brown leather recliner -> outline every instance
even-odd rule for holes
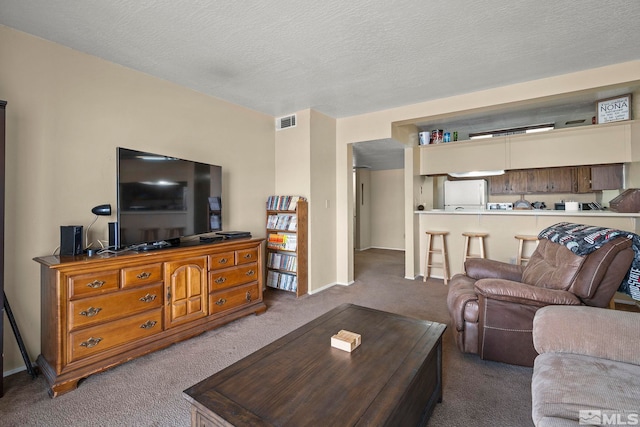
[[[536,311],[545,305],[586,305],[598,307],[606,307],[626,275],[634,256],[631,240],[624,237],[617,237],[586,256],[576,255],[564,246],[542,238],[526,267],[487,259],[468,259],[465,264],[466,274],[457,274],[450,281],[447,302],[453,325],[453,331],[458,347],[462,352],[479,354],[480,358],[531,367],[537,354],[534,348],[532,337],[533,319]]]

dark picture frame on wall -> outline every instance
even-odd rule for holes
[[[596,116],[598,124],[621,121],[631,120],[631,94],[627,94],[596,101]]]

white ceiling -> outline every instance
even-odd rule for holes
[[[266,1],[120,0],[0,0],[0,24],[20,30],[234,103],[277,117],[308,108],[339,118],[617,63],[640,59],[640,1],[476,0],[443,1],[413,0],[325,0],[321,1],[289,0]]]

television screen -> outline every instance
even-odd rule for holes
[[[117,206],[119,247],[124,248],[141,244],[151,244],[181,237],[222,230],[222,168],[218,166],[119,147],[117,151],[118,167],[117,173],[118,185]]]

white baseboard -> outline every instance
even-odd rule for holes
[[[22,366],[8,371],[4,371],[3,373],[3,377],[7,377],[9,376],[26,370],[26,366]],[[34,365],[33,365],[34,367],[36,366]]]
[[[330,288],[337,285],[340,286],[348,286],[356,282],[353,281],[347,284],[336,282],[331,283],[324,286],[318,289],[316,289],[312,291],[308,291],[308,294],[311,295],[321,292]]]

